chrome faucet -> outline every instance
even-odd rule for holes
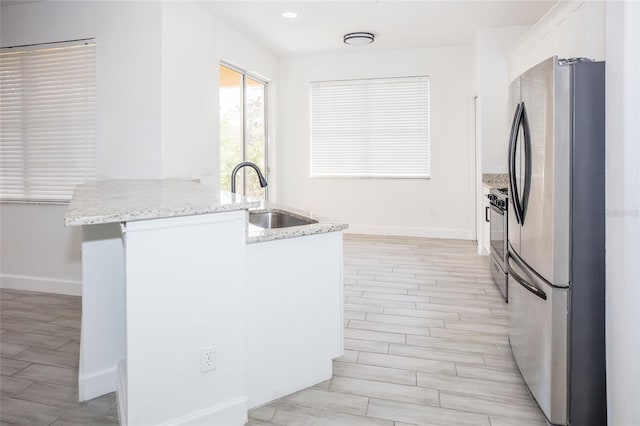
[[[257,174],[259,179],[260,187],[265,188],[268,184],[265,178],[257,165],[251,162],[241,162],[234,168],[231,174],[231,192],[235,194],[236,184],[236,176],[238,171],[242,168],[248,166],[254,169]]]

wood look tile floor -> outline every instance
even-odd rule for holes
[[[256,426],[345,426],[374,425],[399,426],[422,425],[462,426],[545,426],[544,418],[528,393],[512,357],[507,340],[506,307],[490,277],[487,258],[475,255],[475,243],[466,241],[346,235],[345,240],[344,303],[345,355],[334,362],[333,379],[251,411],[249,425]],[[79,297],[5,290],[1,291],[0,425],[118,425],[115,395],[109,394],[85,403],[77,403],[77,374],[81,305]]]

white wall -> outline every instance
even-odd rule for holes
[[[206,3],[180,2],[164,2],[162,7],[162,168],[164,177],[178,177],[196,179],[217,188],[219,184],[219,64],[222,59],[245,69],[259,74],[272,81],[277,77],[277,58],[261,46],[218,19],[208,9]],[[275,127],[271,126],[270,133],[275,135]]]
[[[356,47],[350,54],[282,58],[280,70],[278,127],[279,135],[277,149],[279,174],[278,179],[278,201],[284,204],[348,222],[351,232],[473,239],[474,202],[473,181],[473,142],[471,138],[472,75],[471,64],[472,58],[470,46],[394,50],[362,54]],[[429,74],[431,91],[431,178],[426,180],[336,179],[311,179],[309,167],[310,159],[309,81],[324,80],[403,76]]]
[[[97,43],[96,94],[97,162],[98,176],[117,178],[131,177],[144,178],[156,178],[161,176],[161,135],[160,48],[160,4],[144,2],[36,2],[1,6],[0,37],[2,46],[10,46],[85,38],[95,38]],[[81,230],[63,228],[64,206],[4,204],[0,206],[2,261],[0,272],[3,287],[21,288],[79,294],[81,282],[79,244]]]
[[[510,63],[509,50],[516,41],[528,30],[531,26],[511,26],[483,29],[478,31],[473,43],[474,69],[474,92],[477,96],[476,102],[475,139],[476,163],[476,234],[478,242],[479,253],[485,253],[482,249],[486,244],[482,231],[485,224],[485,196],[483,191],[482,178],[482,173],[507,173],[507,159],[508,137],[512,117],[512,113],[509,109],[508,92],[510,81]]]
[[[481,173],[507,173],[507,158],[508,136],[513,112],[508,110],[508,90],[510,82],[509,64],[510,66],[509,50],[531,26],[512,26],[506,27],[483,29],[478,31],[474,44],[475,63],[477,76],[477,90],[480,115],[481,156]]]
[[[621,426],[640,425],[640,319],[640,265],[638,261],[640,257],[640,146],[637,139],[640,132],[640,83],[638,79],[640,72],[640,3],[633,1],[607,2],[607,64],[606,68],[607,104],[606,188],[607,264],[607,294],[606,304],[608,421],[610,425]]]
[[[208,184],[218,186],[217,148],[218,116],[217,90],[218,86],[218,60],[215,47],[216,43],[215,30],[211,15],[195,4],[186,2],[171,2],[162,4],[162,168],[164,177],[176,177],[199,178]]]
[[[2,204],[0,220],[0,245],[2,280],[2,286],[10,288],[29,288],[36,291],[49,291],[67,294],[77,294],[79,290],[81,271],[80,261],[81,257],[80,246],[82,239],[82,228],[63,228],[62,221],[66,205],[50,205]]]
[[[218,144],[218,63],[224,57],[275,79],[277,72],[277,59],[266,50],[216,19],[203,5],[189,2],[119,2],[115,1],[75,2],[56,1],[1,5],[0,38],[2,47],[95,37],[97,45],[97,165],[99,178],[146,178],[175,177],[199,179],[217,188],[219,171]],[[81,294],[80,257],[69,258],[65,254],[79,250],[79,229],[63,228],[64,206],[23,205],[3,203],[0,207],[2,226],[2,262],[0,266],[0,286]]]
[[[33,2],[33,3],[2,5],[0,37],[2,46],[10,46],[87,38],[95,38],[97,43],[96,94],[97,167],[99,176],[117,178],[129,177],[152,178],[161,176],[160,122],[161,118],[160,65],[161,41],[159,37],[161,9],[159,3],[151,2]]]

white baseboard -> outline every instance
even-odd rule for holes
[[[164,425],[190,425],[194,426],[209,425],[242,426],[246,424],[248,420],[247,398],[243,396],[239,396],[223,402],[212,407],[172,420]]]
[[[210,425],[241,426],[245,425],[248,420],[248,413],[247,398],[243,396],[239,396],[215,405],[211,407],[177,418],[163,424],[167,426],[184,425],[200,426],[201,425]],[[117,371],[113,371],[116,376],[117,403],[120,423],[123,426],[128,426],[127,387],[126,378],[127,376],[126,367],[126,360],[121,360],[118,364]]]
[[[117,376],[117,370],[116,367],[104,370],[89,374],[84,374],[81,370],[79,373],[79,400],[82,401],[90,400],[116,390]]]
[[[69,280],[62,280],[43,277],[26,276],[22,275],[4,274],[0,274],[0,288],[18,290],[32,291],[50,293],[79,296],[82,296],[82,285],[81,281]]]
[[[367,225],[349,224],[349,228],[344,232],[352,234],[362,234],[409,237],[438,238],[443,239],[454,239],[473,240],[472,231],[468,229],[446,228],[407,227],[395,226],[385,226]]]
[[[490,254],[479,242],[478,247],[478,255],[483,256],[487,256]]]

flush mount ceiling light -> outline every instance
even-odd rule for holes
[[[285,18],[296,18],[298,16],[296,12],[285,12],[281,15]]]
[[[351,45],[364,45],[372,43],[374,40],[374,34],[367,32],[355,32],[344,35],[343,39],[344,43]]]

